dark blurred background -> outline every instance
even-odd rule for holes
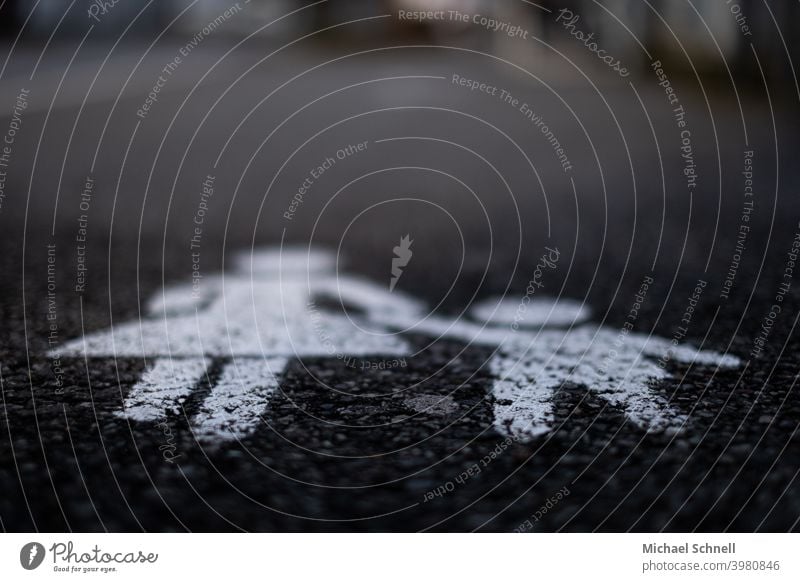
[[[663,50],[662,59],[687,66],[687,55],[698,66],[711,70],[723,68],[722,55],[732,69],[748,69],[751,65],[748,40],[754,40],[766,66],[775,73],[789,74],[785,57],[787,49],[793,58],[799,54],[795,42],[790,42],[800,31],[800,9],[794,1],[763,2],[756,0],[721,1],[701,0],[686,4],[667,0],[607,0],[601,3],[590,0],[542,0],[538,2],[495,2],[487,0],[329,0],[325,2],[302,0],[242,0],[241,4],[248,4],[247,19],[226,27],[226,35],[244,35],[307,4],[313,7],[273,28],[264,36],[276,38],[294,36],[367,15],[400,10],[459,10],[510,19],[549,40],[560,27],[537,6],[556,11],[566,7],[581,15],[583,23],[610,52],[632,62],[641,61],[640,43],[650,50]],[[83,36],[89,23],[96,26],[93,36],[116,37],[136,21],[127,34],[141,40],[167,28],[170,35],[188,34],[231,6],[227,0],[171,0],[163,3],[156,0],[81,1],[57,0],[2,0],[0,28],[5,35],[15,38],[25,23],[20,42],[52,37],[59,39]],[[340,38],[357,43],[370,35],[386,40],[420,35],[439,40],[466,35],[465,28],[448,23],[406,23],[394,21],[388,26],[374,27],[370,32],[340,34]],[[738,14],[750,33],[746,36],[739,34]],[[94,4],[98,7],[96,20],[87,17]],[[630,34],[620,34],[620,23],[624,24]]]
[[[797,80],[791,67],[797,58],[798,2],[630,1],[543,2],[462,0],[323,1],[319,2],[198,0],[194,1],[97,0],[6,2],[0,8],[4,30],[0,110],[10,116],[21,88],[30,88],[29,108],[15,145],[2,211],[11,229],[37,224],[29,233],[73,235],[85,177],[94,175],[97,189],[91,209],[91,239],[102,247],[110,235],[139,244],[165,239],[165,252],[186,255],[201,182],[215,172],[217,196],[204,225],[206,262],[214,266],[223,246],[310,239],[363,255],[375,248],[375,269],[383,269],[383,255],[413,226],[442,257],[440,268],[457,265],[463,249],[453,225],[466,232],[467,276],[489,266],[513,272],[519,250],[557,240],[585,265],[572,273],[573,293],[584,294],[602,260],[623,267],[633,247],[649,262],[655,255],[671,267],[708,268],[710,254],[727,263],[737,235],[742,150],[756,149],[762,208],[756,219],[770,222],[769,205],[792,204],[792,197],[777,196],[776,186],[790,189],[798,183],[791,152],[797,136]],[[649,63],[660,60],[686,111],[701,179],[690,201],[686,195],[679,137],[668,101]],[[289,223],[283,215],[310,168],[348,142],[375,141],[367,153],[335,168],[304,199],[301,212]],[[451,83],[453,73],[506,90],[540,116],[567,153],[574,170],[563,172],[550,142],[518,110],[498,98]],[[524,41],[470,22],[441,21],[413,22],[397,17],[400,10],[456,10],[514,24],[530,35]],[[632,71],[628,78],[619,78],[566,30],[556,16],[565,9],[581,16],[577,26]],[[415,292],[446,293],[453,282],[432,272],[421,274]],[[165,68],[184,54],[145,116],[138,115]],[[418,197],[439,204],[439,213],[423,212],[415,201],[369,206],[399,197]],[[485,156],[492,168],[455,142]],[[328,204],[331,195],[346,185],[345,194]],[[651,228],[657,228],[659,245],[650,240]]]

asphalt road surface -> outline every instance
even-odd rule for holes
[[[665,69],[672,95],[654,69],[624,79],[578,52],[575,63],[553,54],[533,58],[521,68],[479,51],[415,45],[376,50],[308,40],[283,49],[264,42],[206,41],[176,64],[183,42],[119,46],[104,64],[110,46],[76,42],[49,47],[19,45],[2,73],[0,135],[13,130],[0,207],[2,286],[0,469],[0,527],[10,531],[417,531],[775,531],[796,530],[800,521],[800,401],[797,395],[798,240],[797,95],[793,80],[766,86],[761,78],[695,77]],[[315,267],[280,248],[333,253]]]

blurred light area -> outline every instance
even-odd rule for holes
[[[259,40],[292,40],[316,31],[313,39],[333,40],[341,47],[364,42],[388,44],[420,39],[435,44],[462,46],[488,52],[526,66],[545,53],[559,52],[581,59],[587,52],[555,20],[563,8],[580,17],[580,30],[594,33],[594,38],[610,53],[625,59],[629,69],[645,73],[653,57],[670,64],[673,70],[724,72],[728,70],[758,73],[753,54],[755,48],[762,66],[773,76],[790,75],[785,45],[800,35],[800,2],[787,0],[764,3],[760,0],[694,0],[687,2],[672,0],[498,0],[330,0],[321,3],[308,0],[105,0],[5,0],[0,9],[0,32],[14,38],[25,23],[19,40],[37,42],[52,36],[57,40],[83,36],[92,25],[91,39],[115,40],[125,31],[128,39],[153,38],[160,34],[190,37],[236,5],[247,17],[230,19],[213,34],[219,38],[244,37],[256,33]],[[396,18],[398,11],[459,11],[463,13],[479,14],[523,27],[536,40],[524,41],[474,25],[450,19],[420,22]],[[796,41],[790,49],[793,61],[800,59]],[[373,18],[389,14],[394,18]]]
[[[241,0],[237,4],[246,12],[246,18],[232,18],[225,26],[225,34],[242,36],[242,37],[258,32],[267,36],[277,36],[284,37],[292,33],[297,34],[301,33],[301,29],[307,29],[310,23],[304,21],[302,16],[288,14],[307,4],[293,0],[251,0],[246,4]],[[178,19],[173,31],[191,36],[224,13],[237,3],[227,0],[205,0],[198,3],[186,12],[184,17]],[[175,2],[170,10],[169,19],[175,19],[185,7],[186,2]]]

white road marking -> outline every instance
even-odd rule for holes
[[[155,358],[154,364],[128,394],[121,416],[138,421],[159,420],[167,409],[176,411],[197,384],[213,358],[230,359],[193,422],[199,437],[205,440],[228,440],[243,436],[255,428],[279,382],[284,368],[290,357],[361,357],[379,360],[410,355],[410,346],[397,332],[370,322],[377,311],[414,321],[423,305],[399,292],[391,295],[382,286],[350,276],[335,276],[336,257],[329,252],[299,249],[269,249],[243,253],[233,259],[234,269],[228,274],[205,278],[199,290],[188,284],[174,285],[155,295],[148,303],[148,318],[132,321],[68,342],[58,350],[63,356]],[[331,312],[316,305],[321,298],[357,309],[358,313]]]
[[[506,340],[491,363],[491,369],[500,380],[492,389],[497,400],[494,408],[495,426],[500,432],[523,440],[548,432],[554,417],[554,397],[557,391],[575,385],[585,388],[607,402],[624,410],[632,423],[650,432],[679,428],[688,420],[651,387],[653,382],[673,378],[666,366],[659,365],[659,359],[668,355],[674,361],[724,367],[737,367],[740,361],[733,356],[698,350],[688,344],[674,350],[670,341],[631,332],[620,343],[618,330],[588,324],[569,330],[546,330],[516,334]]]
[[[495,404],[494,408],[495,426],[502,433],[522,439],[547,433],[554,418],[554,397],[557,391],[577,385],[595,393],[608,402],[624,409],[632,423],[652,431],[678,426],[685,421],[685,417],[673,410],[664,399],[650,389],[649,384],[669,376],[642,348],[647,337],[630,333],[623,345],[613,345],[617,337],[615,332],[589,325],[568,331],[548,330],[507,341],[491,363],[491,371],[501,380],[494,385]]]
[[[136,421],[155,421],[164,417],[166,411],[180,414],[180,406],[203,377],[210,363],[208,358],[157,358],[125,398],[124,409],[117,415]]]
[[[265,359],[242,358],[232,362],[225,367],[219,380],[205,400],[201,411],[195,418],[193,422],[195,433],[199,439],[215,440],[222,435],[226,438],[241,438],[252,432],[258,425],[262,414],[264,414],[273,394],[278,390],[280,378],[288,361],[285,356]]]
[[[538,297],[526,303],[518,298],[514,299],[505,296],[499,300],[494,298],[479,302],[471,310],[471,314],[478,320],[495,324],[509,324],[516,323],[521,327],[568,326],[588,320],[591,315],[589,308],[581,303],[570,299],[552,299],[548,297]]]
[[[645,430],[679,429],[687,419],[651,386],[658,381],[672,379],[667,361],[722,367],[739,367],[740,359],[687,345],[675,346],[668,340],[630,332],[621,337],[619,329],[589,324],[590,310],[576,301],[535,296],[523,304],[518,298],[492,298],[476,305],[470,312],[474,320],[426,316],[423,304],[403,294],[351,276],[335,274],[336,256],[321,251],[266,249],[240,254],[231,273],[205,278],[198,300],[192,297],[192,285],[171,286],[149,302],[150,317],[70,341],[58,351],[65,356],[157,358],[126,398],[124,416],[133,420],[158,420],[167,409],[175,411],[197,384],[213,358],[230,358],[193,423],[201,439],[224,441],[253,432],[279,384],[283,369],[291,357],[368,357],[376,359],[411,355],[411,348],[401,334],[409,332],[496,349],[488,365],[493,377],[494,425],[500,433],[525,441],[552,430],[556,393],[577,385],[625,411],[630,421]],[[316,302],[322,297],[358,311],[329,311]],[[413,409],[431,405],[423,396],[406,402]]]
[[[525,322],[527,328],[538,322],[540,329],[511,329],[519,301],[494,298],[477,305],[472,313],[485,323],[430,317],[411,325],[410,331],[444,339],[497,348],[489,363],[489,369],[495,379],[492,389],[494,397],[494,426],[500,433],[524,441],[550,432],[554,420],[555,394],[576,384],[594,393],[607,402],[624,410],[632,423],[648,431],[680,428],[687,420],[650,386],[655,382],[672,378],[666,366],[658,365],[661,358],[684,363],[730,368],[740,366],[740,360],[734,356],[699,350],[690,345],[675,346],[668,340],[629,332],[620,343],[618,329],[583,324],[565,329],[561,326],[584,322],[590,315],[589,310],[576,301],[538,298],[529,302]],[[395,327],[409,327],[402,317],[387,315],[380,318],[381,323]]]
[[[181,357],[204,355],[219,357],[268,357],[273,356],[322,357],[334,355],[338,352],[359,356],[370,355],[406,355],[410,352],[407,343],[395,333],[370,333],[360,329],[345,315],[314,309],[310,303],[312,297],[305,283],[286,281],[282,283],[251,282],[247,280],[226,279],[223,290],[207,307],[197,311],[129,322],[115,326],[110,330],[87,336],[85,341],[86,353],[91,356],[144,357],[170,354]],[[77,356],[83,354],[83,341],[66,343],[62,354]],[[351,287],[338,280],[344,297]],[[329,287],[336,287],[337,281],[317,281]],[[354,289],[360,292],[360,283]]]
[[[368,321],[374,313],[385,311],[414,322],[422,304],[398,293],[391,295],[381,286],[353,277],[331,275],[336,259],[328,253],[293,250],[280,252],[269,250],[240,256],[235,262],[239,269],[223,276],[207,277],[198,300],[194,298],[191,285],[178,285],[156,295],[148,304],[151,317],[116,325],[111,329],[88,335],[66,343],[59,351],[66,356],[108,356],[140,358],[161,356],[186,357],[210,356],[215,357],[323,357],[341,354],[358,357],[370,355],[392,357],[410,354],[408,343],[397,333],[375,326],[361,326],[363,318],[343,313],[332,313],[315,307],[314,301],[325,298],[364,310]],[[246,275],[242,271],[252,267],[252,271]]]
[[[334,271],[336,264],[336,256],[331,252],[318,249],[305,249],[301,247],[289,247],[281,249],[256,249],[239,253],[234,259],[235,272],[254,276],[265,275],[269,277],[283,275],[305,279],[321,273],[328,274]]]

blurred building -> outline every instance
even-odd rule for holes
[[[559,10],[565,7],[580,15],[583,30],[590,30],[609,53],[624,59],[629,68],[645,70],[648,61],[642,47],[677,71],[694,69],[724,73],[727,67],[733,71],[759,75],[751,44],[756,50],[761,64],[773,78],[790,75],[787,49],[794,62],[800,60],[800,2],[787,0],[768,2],[761,0],[695,0],[686,3],[673,0],[536,0],[535,6],[525,0],[330,0],[320,3],[309,0],[249,0],[238,1],[247,18],[231,18],[217,34],[243,36],[256,32],[261,38],[295,38],[316,30],[326,29],[336,37],[336,43],[382,42],[422,35],[430,42],[458,43],[513,59],[536,58],[537,46],[453,20],[417,22],[394,19],[371,20],[368,24],[338,25],[380,14],[396,14],[398,10],[458,10],[464,13],[475,13],[518,24],[544,41],[559,43],[564,50],[576,50],[554,18]],[[71,0],[6,0],[0,12],[0,30],[12,35],[25,23],[25,37],[74,36],[82,36],[93,25],[92,38],[114,38],[127,29],[127,36],[154,36],[169,26],[169,34],[192,35],[237,3],[233,0],[178,0],[77,0],[69,11]]]
[[[668,61],[677,68],[724,72],[726,65],[733,71],[757,73],[757,65],[753,57],[752,44],[758,54],[762,66],[774,77],[790,73],[786,50],[795,63],[800,55],[796,39],[800,38],[800,3],[787,1],[765,3],[758,0],[694,0],[690,2],[677,2],[673,0],[650,0],[653,11],[642,0],[604,0],[601,5],[591,0],[571,0],[576,12],[584,15],[591,28],[615,54],[627,55],[629,60],[641,59],[643,55],[639,42],[661,60]],[[631,32],[626,33],[622,24]]]
[[[71,9],[69,0],[41,0],[37,3],[20,0],[11,3],[8,16],[15,21],[17,26],[25,25],[25,33],[29,35],[42,36],[50,36],[54,31],[62,36],[83,35],[91,25],[95,26],[97,35],[118,33],[124,30],[132,21],[136,20],[133,28],[137,30],[151,30],[158,26],[163,9],[156,3],[147,8],[147,0],[81,0],[75,3]]]
[[[191,0],[79,0],[70,8],[71,0],[42,0],[38,2],[23,0],[6,0],[0,12],[0,22],[5,33],[18,32],[23,25],[25,35],[49,37],[55,31],[58,36],[81,36],[93,25],[93,37],[115,37],[127,30],[129,35],[155,36],[180,15],[174,25],[170,26],[169,33],[194,34],[216,18],[237,4],[237,0],[200,0],[193,5]],[[307,3],[300,0],[250,0],[246,5],[244,0],[238,0],[239,7],[247,12],[247,18],[231,19],[230,26],[223,27],[227,34],[244,35],[254,31],[275,20],[280,20],[265,30],[264,35],[284,34],[294,29],[306,28],[305,22],[311,18],[303,15],[279,18]]]

